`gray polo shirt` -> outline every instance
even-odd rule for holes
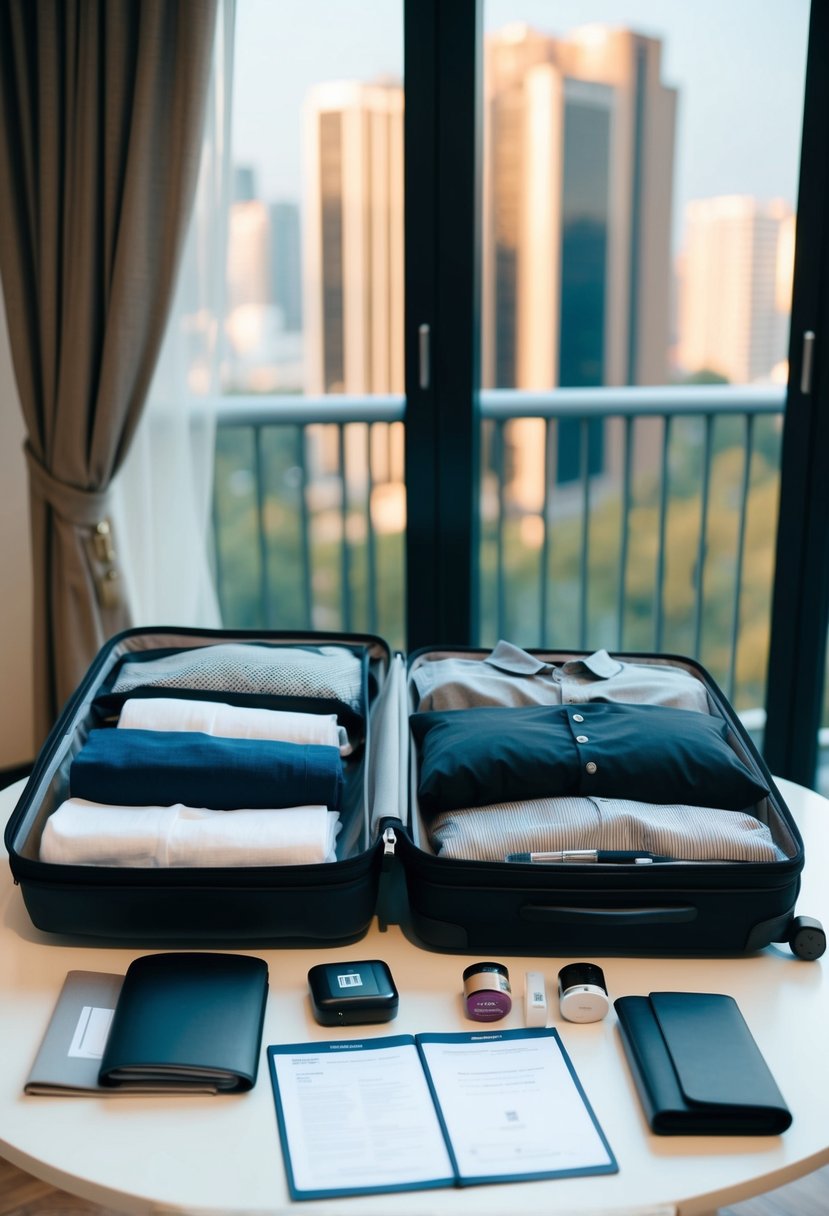
[[[537,705],[556,705],[598,701],[646,704],[710,713],[707,691],[702,681],[678,666],[621,661],[602,649],[584,658],[568,660],[561,665],[547,662],[505,641],[500,641],[485,659],[454,657],[425,659],[413,665],[412,676],[419,700],[418,711],[461,709],[483,706],[515,707]]]

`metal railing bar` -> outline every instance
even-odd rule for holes
[[[372,504],[374,485],[374,474],[372,456],[372,434],[371,427],[367,426],[365,432],[366,445],[365,454],[367,472],[365,509],[366,513],[366,549],[367,571],[368,627],[370,633],[377,633],[378,611],[378,587],[376,553],[376,537],[372,519]]]
[[[661,451],[657,560],[654,589],[654,650],[660,651],[663,645],[664,623],[664,597],[666,564],[665,555],[665,546],[667,527],[668,495],[669,485],[669,461],[670,441],[672,429],[670,415],[663,417],[662,453]]]
[[[216,408],[217,425],[256,426],[266,422],[272,425],[340,424],[346,421],[367,423],[401,421],[405,416],[405,398],[401,395],[385,395],[363,396],[340,394],[327,394],[316,396],[297,394],[264,394],[252,395],[224,396],[212,399],[210,403]]]
[[[263,428],[260,424],[254,428],[254,470],[256,494],[256,503],[258,526],[258,543],[260,563],[259,592],[262,626],[268,629],[270,622],[270,604],[266,510],[266,499],[264,458],[262,448]]]
[[[748,414],[745,419],[745,428],[744,465],[741,489],[738,537],[735,558],[735,585],[727,688],[729,700],[733,700],[736,686],[736,667],[738,647],[742,583],[751,470],[754,436],[754,418]]]
[[[506,625],[506,615],[504,553],[505,489],[505,423],[497,422],[493,431],[493,467],[496,474],[498,505],[498,517],[496,529],[496,612],[497,632],[499,637],[506,637],[510,635]]]
[[[617,650],[623,650],[624,621],[626,601],[625,597],[629,546],[633,455],[633,443],[635,419],[627,416],[624,420],[624,449],[622,477],[622,499],[620,515],[620,532],[619,565],[617,600]]]
[[[701,656],[705,568],[706,564],[711,471],[713,456],[713,440],[714,418],[709,414],[704,417],[704,438],[702,480],[700,491],[700,521],[698,549],[695,576],[694,652],[697,657]]]
[[[583,649],[587,646],[588,618],[589,546],[590,502],[589,449],[590,435],[589,418],[583,417],[580,422],[580,475],[582,491],[581,548],[579,606],[579,647]]]
[[[528,417],[574,417],[645,416],[717,414],[781,414],[785,405],[785,388],[776,386],[636,386],[581,388],[558,388],[541,391],[500,389],[483,391],[479,394],[481,415],[486,418],[501,419]]]
[[[302,586],[305,620],[309,622],[313,620],[312,565],[312,553],[310,537],[311,531],[310,513],[308,503],[307,429],[299,425],[296,429],[297,445],[296,449],[297,465],[300,471],[299,499],[300,519],[300,541],[302,556]]]
[[[347,529],[348,506],[345,431],[345,424],[341,423],[337,425],[337,446],[338,474],[340,482],[341,565],[341,611],[342,627],[345,632],[352,632],[350,560],[350,550]]]
[[[554,429],[549,418],[544,423],[544,486],[542,510],[542,538],[540,556],[540,646],[543,650],[548,644],[549,579],[550,575],[549,566],[551,542],[550,538],[551,526],[551,489],[554,465],[553,446]]]
[[[220,621],[224,621],[226,615],[224,589],[225,585],[221,547],[221,521],[219,509],[219,495],[214,468],[214,482],[211,502],[212,543],[210,547],[212,556],[212,564],[215,589],[219,612]]]
[[[587,388],[557,388],[540,391],[496,389],[482,390],[479,395],[480,417],[508,421],[517,417],[629,416],[723,414],[781,414],[785,405],[785,390],[782,386],[726,385],[682,386],[615,386]],[[344,394],[304,395],[300,394],[242,394],[205,399],[205,404],[215,409],[218,426],[254,426],[266,422],[280,425],[342,422],[344,418],[349,421],[370,423],[402,421],[405,417],[405,396],[394,394],[363,396]]]

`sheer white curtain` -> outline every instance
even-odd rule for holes
[[[217,18],[213,71],[207,106],[203,151],[196,197],[173,308],[143,417],[113,492],[116,535],[125,551],[135,625],[218,626],[221,620],[211,567],[211,517],[216,409],[223,328],[227,217],[230,182],[230,118],[235,0],[222,0]]]

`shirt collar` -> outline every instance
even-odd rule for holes
[[[552,670],[553,665],[543,661],[514,645],[501,639],[484,661],[499,670],[516,675],[533,675]],[[585,669],[597,678],[608,679],[620,673],[624,665],[610,656],[606,650],[602,649],[582,659],[571,660],[563,664],[562,669],[566,674]]]
[[[612,658],[606,650],[602,649],[585,658],[566,662],[563,666],[563,670],[568,673],[582,669],[586,669],[594,676],[600,679],[608,679],[619,674],[623,670],[624,664]]]
[[[516,646],[501,639],[484,661],[502,671],[517,675],[533,675],[545,671],[551,670],[551,665],[542,661]]]

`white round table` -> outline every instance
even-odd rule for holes
[[[516,991],[522,992],[524,970],[541,970],[547,978],[552,1017],[619,1164],[617,1175],[293,1203],[288,1198],[264,1048],[267,1044],[347,1037],[342,1031],[319,1028],[310,1014],[306,978],[310,965],[331,959],[383,958],[389,963],[400,993],[400,1012],[394,1024],[355,1030],[360,1035],[470,1029],[460,1006],[461,973],[473,956],[435,954],[414,947],[396,927],[382,934],[375,926],[361,943],[333,950],[251,950],[269,963],[270,985],[258,1083],[248,1094],[205,1097],[32,1097],[23,1094],[23,1085],[67,971],[79,969],[121,973],[142,950],[97,946],[42,933],[33,927],[5,863],[0,882],[0,1155],[50,1184],[124,1212],[232,1213],[246,1216],[293,1211],[309,1216],[453,1216],[519,1213],[523,1216],[701,1214],[776,1187],[829,1162],[829,987],[826,960],[799,962],[785,946],[773,946],[748,957],[701,959],[591,958],[603,968],[612,998],[658,990],[694,990],[734,995],[793,1113],[793,1126],[779,1137],[656,1137],[649,1133],[625,1059],[613,1010],[603,1022],[575,1026],[560,1019],[552,988],[561,958],[505,958]],[[798,912],[829,922],[829,801],[789,782],[778,783],[804,834],[807,860]],[[0,823],[5,823],[23,787],[21,782],[0,793]],[[522,1026],[521,999],[501,1026]]]

